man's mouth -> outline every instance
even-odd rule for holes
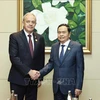
[[[64,39],[64,37],[60,37],[60,39]]]

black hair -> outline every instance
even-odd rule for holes
[[[64,26],[66,26],[68,29],[69,34],[71,31],[71,30],[68,24],[60,24],[57,29],[58,32],[59,27]]]

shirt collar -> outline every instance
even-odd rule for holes
[[[60,47],[62,45],[68,46],[68,45],[71,40],[69,38],[65,43],[61,44],[63,43],[60,43]]]
[[[27,38],[28,34],[29,35],[26,31],[24,28],[24,32]],[[30,35],[33,36],[33,31]]]

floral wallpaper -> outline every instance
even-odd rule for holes
[[[84,0],[24,0],[24,9],[23,7],[24,11],[24,14],[28,12],[34,13],[37,19],[37,24],[35,28],[35,30],[45,38],[45,43],[46,47],[51,47],[53,43],[57,42],[57,29],[58,25],[64,23],[69,24],[69,25],[71,29],[71,39],[75,41],[77,41],[81,43],[84,48],[86,45],[85,33],[86,29],[85,30],[86,19],[85,8],[86,10],[85,4],[86,6],[86,1]]]

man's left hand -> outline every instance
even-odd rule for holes
[[[80,95],[82,92],[83,91],[79,89],[75,89],[75,95],[76,97]]]
[[[38,81],[38,86],[39,88],[42,84],[42,83],[39,79]]]

